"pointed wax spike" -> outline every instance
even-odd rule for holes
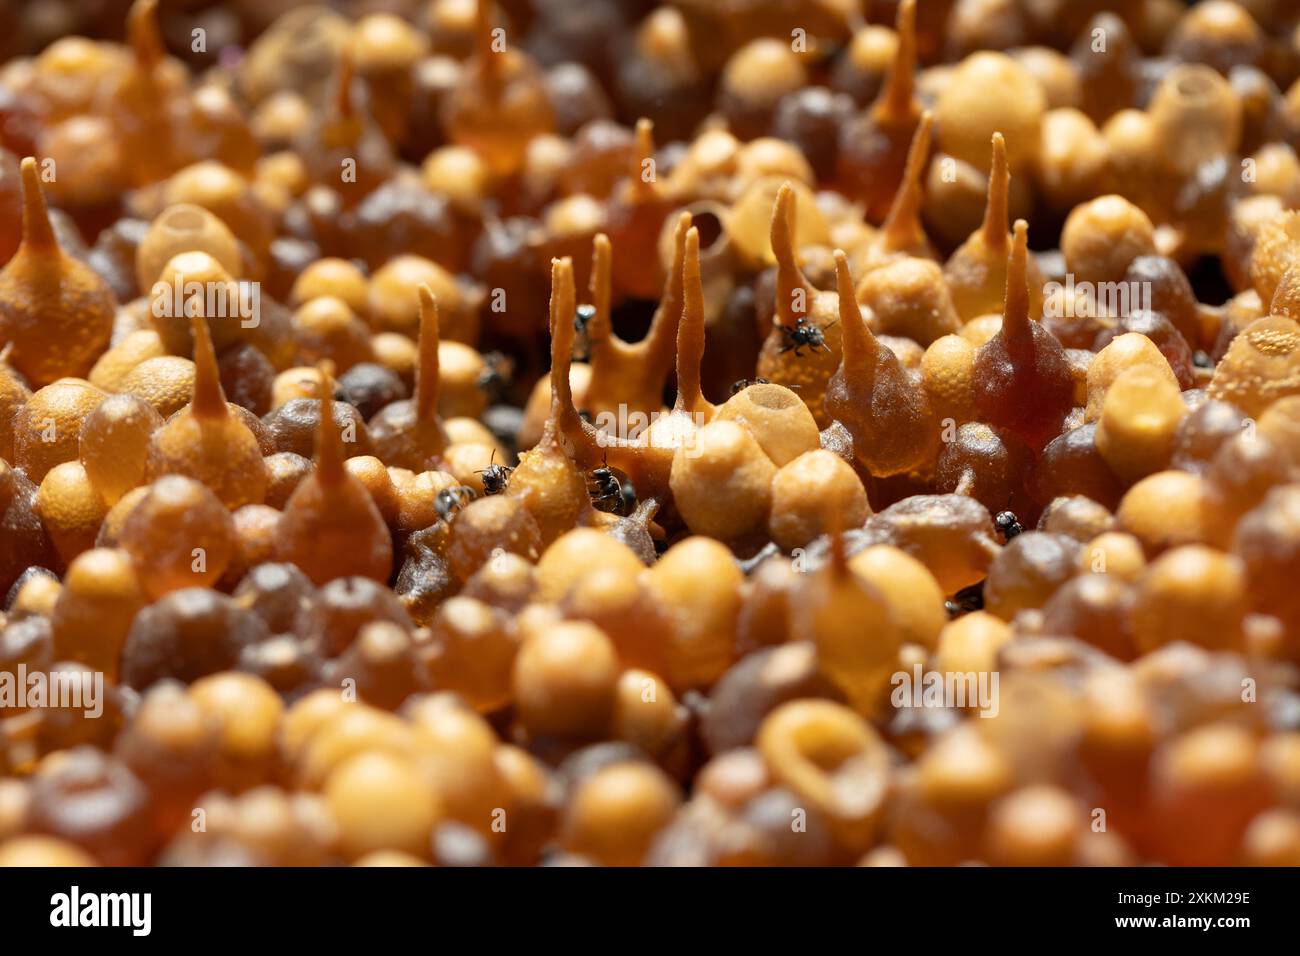
[[[874,336],[863,320],[856,296],[847,256],[843,251],[837,249],[834,253],[836,268],[839,311],[842,339],[842,355],[846,368],[858,366],[875,355],[877,343]]]
[[[1009,230],[1008,194],[1010,177],[1007,161],[1005,140],[1001,132],[994,132],[992,139],[992,156],[990,168],[986,207],[982,228],[983,239],[986,247],[992,250],[1005,252],[1008,246]]]
[[[487,89],[494,94],[498,87],[500,75],[499,53],[494,47],[494,30],[492,12],[492,0],[478,0],[476,7],[475,34],[476,49],[480,68],[480,75]]]
[[[159,27],[157,14],[158,0],[135,0],[130,9],[127,18],[127,38],[136,60],[146,71],[150,71],[161,62],[165,54],[165,49]]]
[[[914,74],[916,63],[915,0],[904,0],[899,6],[896,21],[896,32],[898,39],[897,51],[875,108],[876,113],[901,121],[913,115],[912,111],[914,94]]]
[[[808,312],[812,290],[797,264],[795,244],[796,195],[788,180],[780,188],[776,197],[771,225],[770,242],[777,264],[776,297],[776,314],[782,324],[793,326],[799,317],[805,316]],[[802,290],[803,296],[796,296],[796,290]]]
[[[1027,259],[1027,223],[1023,220],[1016,220],[1013,242],[1008,264],[1004,312],[1001,334],[1006,343],[1027,343],[1032,341],[1032,330],[1030,325]]]
[[[689,411],[697,410],[703,403],[700,372],[705,343],[704,300],[700,264],[699,229],[692,227],[686,235],[683,269],[683,310],[677,338],[677,350],[678,408]]]
[[[551,347],[551,360],[550,379],[552,394],[551,416],[558,422],[571,412],[576,416],[576,410],[573,401],[570,379],[574,333],[573,318],[575,311],[576,294],[571,258],[552,258],[552,286],[550,303]]]
[[[926,238],[921,221],[921,211],[923,200],[923,177],[929,154],[933,116],[928,110],[923,113],[909,147],[904,176],[882,228],[887,249],[902,251],[925,245]]]
[[[438,305],[431,289],[426,283],[419,286],[419,322],[418,349],[416,372],[416,413],[418,421],[433,421],[437,416],[440,382],[439,348],[440,342],[440,333]]]
[[[337,116],[347,118],[353,116],[355,112],[352,90],[355,74],[355,58],[351,40],[345,42],[339,53],[334,92],[334,106]]]
[[[653,135],[653,123],[650,119],[642,117],[636,124],[636,147],[631,175],[635,193],[644,200],[653,199],[655,192],[653,176],[647,176],[647,171],[653,169],[653,162],[655,147]]]
[[[474,36],[478,55],[486,59],[492,52],[491,48],[492,14],[492,0],[477,0],[475,10],[475,17]]]
[[[585,327],[593,358],[603,350],[613,337],[611,312],[612,288],[612,246],[606,233],[597,233],[593,241],[592,269],[589,284],[590,303],[594,310],[594,315]]]
[[[581,419],[574,402],[570,378],[575,331],[573,319],[576,306],[576,288],[571,257],[552,258],[552,291],[550,304],[551,356],[550,382],[551,390],[551,414],[544,428],[543,441],[564,441],[564,452],[581,464],[589,465],[600,458],[597,450],[598,440],[594,427]]]
[[[318,384],[319,416],[316,455],[316,477],[321,484],[334,485],[340,482],[345,472],[342,437],[333,413],[333,385],[331,369],[323,362],[318,368],[321,378]]]
[[[189,317],[194,344],[194,357],[195,373],[191,414],[202,417],[223,417],[228,414],[224,393],[221,385],[218,366],[210,331],[204,313],[202,297],[197,292],[185,302],[185,310]]]
[[[649,330],[645,338],[645,366],[649,375],[664,379],[675,362],[683,296],[682,280],[684,264],[686,236],[692,225],[692,215],[688,212],[682,212],[678,217],[674,233],[674,252],[659,306],[656,310]]]
[[[46,249],[58,246],[57,239],[54,233],[42,187],[37,160],[31,156],[22,159],[21,168],[23,207],[23,245],[32,249]]]

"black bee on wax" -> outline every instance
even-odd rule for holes
[[[477,387],[488,397],[489,402],[494,402],[500,399],[501,394],[512,378],[514,370],[514,360],[498,351],[491,351],[483,354],[484,367],[476,382]]]
[[[957,592],[954,597],[945,602],[945,608],[950,618],[954,618],[983,609],[984,605],[984,582],[980,581]]]
[[[506,490],[513,468],[508,466],[495,464],[495,450],[494,450],[488,466],[484,469],[476,471],[481,477],[485,496],[500,494]]]
[[[458,511],[476,498],[474,490],[465,486],[456,486],[451,488],[444,489],[438,493],[435,499],[435,509],[442,520],[449,523]]]
[[[608,466],[607,462],[591,472],[588,478],[588,489],[594,507],[598,510],[621,516],[629,515],[636,508],[636,497],[635,490],[629,477]]]
[[[801,316],[797,318],[795,326],[791,327],[782,323],[779,327],[787,340],[779,352],[783,353],[793,350],[796,357],[802,357],[804,347],[813,352],[822,351],[831,351],[825,343],[825,329],[807,321],[805,317]],[[831,328],[835,323],[833,322],[825,328]]]
[[[624,476],[620,481],[620,493],[621,503],[617,513],[621,516],[631,515],[635,510],[638,504],[635,488],[630,478]]]
[[[770,380],[762,377],[751,379],[741,379],[733,383],[730,387],[730,395],[735,395],[752,385],[766,384],[770,384]]]
[[[589,334],[589,325],[596,315],[596,308],[589,304],[583,304],[576,308],[574,320],[575,341],[574,348],[574,361],[585,362],[590,361],[591,345]]]
[[[995,529],[1003,536],[1004,540],[1008,542],[1023,532],[1023,528],[1014,512],[1004,511],[997,514],[994,519]]]

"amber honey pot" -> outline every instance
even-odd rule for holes
[[[0,866],[192,866],[1294,866],[1300,861],[1300,9],[1268,0],[778,0],[400,0],[379,4],[51,0],[18,11],[0,52]]]

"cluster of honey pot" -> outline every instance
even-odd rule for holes
[[[1300,5],[1290,0],[669,0],[400,0],[379,4],[109,2],[111,23],[54,0],[9,31],[0,91],[0,865],[1300,865]]]

